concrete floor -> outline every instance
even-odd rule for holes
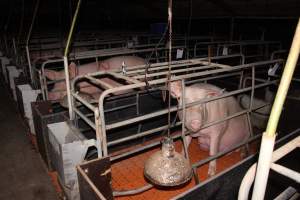
[[[0,199],[7,200],[21,199],[26,200],[53,200],[58,199],[58,197],[51,182],[50,178],[47,173],[46,167],[38,153],[33,147],[27,135],[27,130],[22,122],[17,110],[17,106],[13,104],[12,98],[5,87],[0,82],[0,156]]]

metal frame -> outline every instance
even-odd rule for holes
[[[247,55],[246,50],[247,47],[250,46],[264,47],[269,50],[270,45],[278,45],[278,48],[275,50],[281,50],[282,47],[281,42],[277,41],[271,41],[251,40],[245,40],[243,41],[219,41],[207,42],[203,42],[195,43],[194,48],[194,58],[199,57],[206,57],[207,55],[208,54],[202,55],[198,55],[197,51],[201,50],[208,51],[208,46],[210,46],[210,48],[214,48],[216,52],[216,56],[220,56],[223,55],[221,51],[225,48],[223,47],[229,48],[238,47],[239,51],[234,53],[239,53],[245,55],[246,58],[250,58],[258,55]],[[265,56],[267,57],[269,55],[260,54],[261,56]]]
[[[165,58],[164,52],[168,51],[166,47],[159,47],[157,48],[136,49],[120,48],[115,48],[109,49],[97,50],[82,52],[74,54],[71,54],[69,60],[75,60],[80,62],[80,60],[89,59],[95,59],[96,62],[101,62],[99,61],[103,58],[115,56],[125,55],[129,55],[144,54],[144,53],[149,54],[155,51],[155,55],[157,56],[160,54],[164,54],[159,57],[154,56],[151,60],[158,61]],[[45,75],[45,69],[49,63],[57,63],[61,65],[61,69],[63,69],[63,64],[61,63],[65,60],[59,58],[59,59],[55,58],[54,59],[50,59],[42,63],[40,69],[34,68],[33,70],[35,73],[33,85],[38,88],[40,87],[42,91],[43,99],[46,100],[48,99],[48,94],[47,85],[56,82],[61,81],[65,81],[65,79],[58,80],[54,81],[47,81]],[[183,46],[177,46],[173,47],[173,52],[177,52],[177,49],[181,48],[185,49],[185,47]]]
[[[274,163],[277,161],[300,146],[300,136],[299,136],[287,143],[285,145],[274,151],[272,156],[270,168],[275,171],[297,182],[299,182],[300,178],[300,173],[282,166]],[[248,199],[249,194],[251,186],[254,181],[257,164],[256,162],[247,172],[244,177],[240,187],[238,199],[241,200]],[[271,141],[274,142],[276,141]]]
[[[116,92],[127,91],[131,89],[141,89],[147,85],[141,80],[144,74],[140,75],[135,75],[143,72],[144,66],[136,66],[129,70],[126,77],[120,72],[99,72],[76,77],[72,83],[71,93],[73,104],[70,111],[79,116],[90,125],[96,132],[96,136],[98,152],[99,157],[108,156],[108,147],[120,143],[129,141],[133,139],[138,138],[166,129],[167,126],[158,127],[138,134],[119,139],[115,141],[107,142],[106,131],[119,127],[139,122],[143,120],[166,114],[168,109],[157,111],[152,113],[107,125],[105,122],[105,117],[104,102],[106,98]],[[194,59],[190,60],[175,61],[171,63],[172,74],[177,76],[172,77],[172,81],[178,80],[182,80],[182,85],[185,79],[186,83],[195,82],[194,78],[198,78],[198,81],[210,80],[226,76],[233,76],[242,75],[243,70],[251,69],[253,78],[255,79],[255,68],[266,68],[271,64],[285,62],[281,59],[268,61],[264,61],[234,66],[225,65],[209,62],[204,59]],[[82,80],[88,77],[94,83],[107,89],[101,95],[97,106],[86,101],[76,94],[75,85]],[[255,81],[250,87],[242,88],[229,92],[217,97],[202,100],[188,104],[183,101],[183,105],[178,107],[171,107],[170,111],[173,112],[180,110],[185,110],[185,108],[199,104],[204,103],[250,91],[253,95],[255,89],[269,86],[278,82],[278,80],[266,80],[265,82],[255,85]],[[152,65],[148,76],[154,78],[149,81],[150,85],[158,88],[166,81],[167,67],[167,63],[158,63]],[[255,136],[225,152],[221,152],[202,161],[192,164],[194,171],[199,167],[221,156],[250,142],[259,138],[261,136]],[[154,142],[144,146],[119,155],[110,157],[111,161],[115,161],[161,144],[158,142]],[[127,81],[128,85],[117,87],[109,86],[98,78],[108,75]],[[244,114],[248,114],[254,110],[261,108],[270,104],[266,104],[257,108],[250,108],[234,114],[223,119],[203,125],[202,129]],[[79,101],[94,113],[95,123],[78,110],[74,104],[75,101]],[[181,138],[185,141],[185,136],[191,134],[190,132],[185,130],[183,122],[177,122],[173,127],[181,125],[183,132],[179,135],[172,136],[174,139]],[[140,188],[135,190],[129,190],[132,192],[137,191],[141,192],[150,188],[149,186],[143,186],[144,190]],[[185,74],[179,74],[182,73],[177,67],[186,67]],[[198,178],[195,172],[195,180],[198,182]],[[122,195],[122,193],[118,192],[114,195]],[[210,75],[216,75],[215,77]]]

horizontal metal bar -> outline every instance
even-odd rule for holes
[[[178,67],[194,65],[199,64],[203,64],[203,61],[207,60],[207,58],[196,58],[198,59],[193,59],[177,61],[172,61],[171,64],[171,69],[177,68]],[[161,70],[166,69],[167,71],[168,67],[168,63],[166,62],[162,62],[164,63],[158,63],[150,64],[150,66],[148,70],[148,72]],[[142,65],[144,66],[138,66],[129,68],[129,70],[126,75],[130,75],[135,73],[137,74],[145,72],[145,68],[149,66],[146,65]],[[233,54],[235,55],[227,56],[223,56],[213,57],[210,59],[214,60],[218,60],[221,59],[237,57],[241,57],[241,55],[239,54]],[[215,63],[211,63],[214,65],[221,68],[232,67],[228,65],[226,65]],[[142,68],[143,69],[138,69],[138,68]]]
[[[300,82],[300,78],[292,78],[292,81],[296,82]],[[271,77],[277,78],[281,78],[281,76],[277,75],[268,75]]]
[[[140,121],[148,119],[162,115],[168,113],[168,109],[164,109],[164,110],[159,111],[148,114],[141,116],[129,119],[129,120],[119,122],[112,124],[106,125],[106,130],[114,129],[115,128],[130,124]],[[189,107],[197,105],[203,103],[205,103],[227,97],[237,94],[249,91],[251,91],[252,88],[251,87],[247,87],[247,88],[242,89],[231,92],[225,93],[222,95],[215,97],[207,99],[203,99],[199,101],[196,101],[192,103],[186,104],[186,107]],[[274,82],[278,82],[276,79],[275,81],[271,81],[268,83],[260,84],[254,87],[257,88],[258,88],[270,85],[276,83]],[[170,112],[172,112],[177,111],[177,107],[175,106],[174,106],[170,108]],[[181,110],[182,109],[181,105],[178,109],[179,110]]]
[[[146,191],[154,187],[153,185],[149,184],[146,185],[135,189],[128,190],[116,191],[114,188],[113,192],[113,196],[115,197],[120,196],[135,195]]]
[[[183,60],[173,61],[171,62],[172,68],[176,66],[173,65],[181,65],[179,64],[188,65],[192,65],[197,64],[200,62],[205,61],[208,59],[206,58],[197,58],[193,59]],[[144,72],[147,65],[143,64],[145,65],[140,65],[132,66],[129,68],[128,69],[127,74],[129,74],[136,70],[144,70],[142,71],[137,71],[137,73],[140,72]],[[224,56],[219,56],[211,57],[211,60],[219,60],[237,57],[241,57],[243,55],[239,54],[234,54],[230,55]],[[158,63],[151,63],[151,68],[148,69],[150,70],[152,69],[155,70],[157,69],[154,67],[168,66],[168,62],[162,62]],[[86,74],[89,76],[96,76],[105,74],[107,72],[101,71],[97,72]],[[76,79],[79,79],[84,78],[84,75],[80,75],[82,76],[77,76]],[[114,72],[121,72],[121,70],[111,70]],[[213,63],[216,64],[218,63]]]
[[[171,81],[181,80],[183,79],[200,77],[201,76],[209,75],[219,73],[228,72],[232,71],[232,72],[241,70],[253,67],[253,66],[258,67],[259,67],[279,62],[283,62],[283,60],[282,59],[278,59],[276,60],[268,61],[264,61],[246,64],[230,67],[232,68],[225,68],[213,70],[202,72],[198,72],[190,74],[185,74],[177,76],[171,77]],[[104,99],[104,95],[105,96],[110,93],[113,93],[121,91],[125,91],[125,90],[137,88],[146,86],[146,83],[141,83],[137,84],[125,85],[108,90],[104,91],[101,96],[103,96],[102,99]],[[154,80],[150,80],[148,84],[152,85],[164,83],[166,82],[166,78],[162,78],[160,79]],[[94,73],[96,74],[88,74],[94,76],[98,74],[99,73]],[[205,64],[209,64],[207,61],[206,63],[202,63]]]
[[[146,131],[145,131],[141,133],[129,136],[119,139],[109,142],[108,143],[108,147],[125,142],[135,139],[141,138],[142,137],[147,136],[151,134],[156,133],[163,130],[167,129],[170,126],[166,125],[164,126],[159,127]],[[181,122],[178,122],[173,126],[171,128],[181,125]]]
[[[182,69],[174,70],[171,71],[171,74],[174,74],[184,72],[188,72],[196,70],[200,70],[202,69],[204,70],[209,69],[213,69],[217,67],[217,66],[213,64],[209,66],[204,65],[195,67],[190,67]],[[170,72],[166,71],[162,71],[164,72],[151,73],[147,74],[146,78],[147,77],[148,78],[164,75],[166,75]],[[138,76],[134,76],[134,78],[138,79],[143,78],[146,76],[144,75],[136,75]],[[184,66],[186,65],[181,65]]]
[[[97,107],[94,106],[90,103],[89,103],[79,95],[76,93],[71,93],[71,94],[73,97],[84,105],[88,107],[88,108],[94,112]]]
[[[94,123],[89,119],[80,111],[75,107],[73,109],[77,115],[79,115],[83,121],[84,121],[95,130],[96,130],[96,127]]]
[[[99,79],[97,79],[93,77],[86,75],[84,77],[89,80],[93,83],[97,85],[100,85],[101,86],[105,89],[110,89],[114,88],[113,86]]]
[[[245,145],[246,144],[250,143],[258,139],[262,136],[262,134],[258,134],[258,135],[252,137],[245,141],[241,142],[237,144],[225,151],[221,152],[218,153],[212,156],[210,156],[193,164],[192,163],[192,168],[197,168],[210,162],[211,161],[221,157]]]
[[[116,107],[109,109],[104,110],[104,113],[112,112],[115,111],[127,108],[132,107],[134,107],[138,104],[135,103],[131,103],[133,104],[129,104],[122,106]]]
[[[109,72],[106,74],[109,74],[117,78],[118,78],[128,81],[130,83],[139,83],[141,82],[137,80],[130,77],[119,74],[113,72]]]
[[[236,72],[232,73],[223,75],[220,75],[212,77],[208,77],[200,79],[194,80],[185,81],[186,84],[188,84],[204,81],[211,80],[221,78],[225,78],[233,76],[236,76],[241,74],[241,72]]]
[[[275,163],[272,163],[271,165],[271,169],[295,181],[298,183],[300,183],[300,173],[296,171],[292,170],[288,168]],[[300,144],[297,146],[300,147]]]
[[[142,137],[149,135],[153,133],[158,133],[156,132],[164,130],[169,127],[166,125],[167,126],[163,126],[153,129],[134,135],[123,138],[109,142],[108,143],[108,147],[111,146],[124,142],[125,142]],[[259,107],[258,107],[241,111],[234,114],[226,117],[219,120],[216,120],[212,122],[205,124],[201,127],[199,131],[209,127],[223,122],[239,116],[243,115],[252,111],[260,108],[266,106],[264,105]],[[182,124],[182,122],[178,122],[169,128],[173,128]],[[190,131],[186,131],[185,133],[186,137],[187,135],[191,135],[192,137],[193,133]]]

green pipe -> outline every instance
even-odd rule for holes
[[[77,19],[78,13],[80,8],[81,2],[81,0],[78,0],[77,6],[76,9],[72,22],[68,37],[65,50],[64,52],[64,56],[67,57],[69,50],[69,48],[70,44],[74,29]]]
[[[63,58],[64,62],[64,66],[65,74],[66,85],[68,101],[69,114],[70,120],[73,120],[75,116],[75,114],[72,107],[72,103],[71,90],[69,77],[68,62],[67,55],[68,57],[69,48],[75,25],[80,7],[81,3],[81,0],[78,0],[77,6],[74,15],[69,33]]]
[[[296,65],[299,56],[300,46],[300,18],[299,18],[295,33],[290,51],[288,57],[280,83],[275,99],[274,104],[273,103],[271,114],[268,123],[266,131],[266,135],[267,135],[271,137],[275,135],[278,124],[279,119],[281,114],[283,105],[286,98],[289,87]]]

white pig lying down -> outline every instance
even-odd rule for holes
[[[258,129],[262,129],[266,128],[267,123],[269,118],[269,115],[271,111],[272,105],[268,105],[264,107],[263,107],[252,112],[250,116],[252,126],[258,128]],[[245,94],[240,96],[240,103],[243,108],[248,109],[250,106],[251,97],[248,95]],[[259,107],[264,105],[268,103],[267,101],[258,98],[254,98],[253,101],[253,108]],[[271,103],[270,101],[269,103]]]
[[[95,62],[82,65],[77,67],[75,63],[72,62],[69,66],[70,79],[73,79],[75,76],[82,75],[99,71],[121,70],[123,61],[125,63],[126,67],[130,67],[138,65],[145,65],[146,63],[145,59],[135,56],[116,56],[118,57],[113,57],[102,61],[97,63]],[[54,84],[53,91],[48,92],[48,99],[54,101],[58,101],[62,99],[66,94],[66,86],[65,81],[61,81]],[[85,82],[82,82],[78,84],[81,92],[94,96],[95,98],[99,97],[102,90],[89,84]],[[65,78],[65,74],[64,70],[58,71],[45,69],[45,75],[48,79],[53,80],[60,80]],[[102,80],[117,87],[117,83],[113,81],[108,78],[103,78]],[[59,92],[54,92],[54,90],[57,91]]]
[[[192,132],[192,135],[186,137],[188,147],[193,137],[197,137],[200,148],[205,150],[209,150],[209,155],[211,156],[221,151],[224,151],[237,144],[248,139],[250,135],[250,133],[247,121],[246,115],[242,115],[212,126],[202,129],[201,129],[203,125],[208,123],[213,122],[234,114],[242,110],[237,101],[233,96],[224,98],[186,108],[185,123],[186,128]],[[186,87],[185,92],[185,100],[186,104],[208,98],[209,98],[224,94],[224,90],[213,85],[201,83],[202,84],[196,84]],[[182,103],[182,90],[180,81],[171,82],[170,88],[171,96],[177,99],[180,106]],[[216,161],[214,160],[209,163],[208,175],[211,176],[215,174],[216,170]],[[181,121],[182,119],[182,113],[181,110],[178,114]]]

